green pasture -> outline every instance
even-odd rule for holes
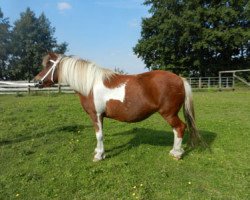
[[[202,199],[250,199],[250,182],[249,178],[250,168],[249,156],[250,130],[250,91],[225,91],[223,92],[195,92],[194,96],[197,124],[201,133],[210,147],[211,151],[198,148],[187,152],[182,160],[178,161],[169,156],[173,141],[173,134],[171,129],[157,113],[143,122],[130,124],[117,122],[106,118],[104,124],[106,160],[96,163],[92,162],[93,154],[96,143],[95,135],[90,119],[82,110],[78,97],[74,94],[62,95],[53,94],[24,96],[20,95],[0,95],[0,200],[17,199],[34,200],[39,199],[92,200],[145,199],[143,200]],[[184,141],[184,148],[186,145],[187,134]]]

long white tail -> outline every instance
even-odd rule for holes
[[[188,130],[190,135],[188,143],[191,147],[193,147],[201,143],[201,144],[206,146],[206,145],[201,136],[196,126],[195,121],[195,115],[193,101],[192,94],[192,90],[190,85],[184,77],[183,80],[185,92],[185,96],[184,109],[183,108],[185,120],[186,121]]]

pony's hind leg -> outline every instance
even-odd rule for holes
[[[179,137],[178,134],[179,136],[179,132],[174,128],[173,127],[174,137],[174,144],[172,150],[170,152],[170,156],[171,154],[174,158],[179,159],[181,158],[184,152],[183,148],[181,148],[183,137]]]
[[[172,150],[170,152],[170,156],[171,154],[174,158],[179,159],[181,158],[184,152],[183,148],[181,147],[184,134],[185,129],[186,127],[185,122],[184,124],[176,114],[176,116],[166,117],[163,115],[162,115],[167,122],[172,126],[174,134],[174,144]]]

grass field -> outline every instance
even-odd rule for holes
[[[0,96],[0,199],[66,199],[87,199],[91,200],[108,199],[143,199],[147,200],[170,199],[250,199],[249,175],[250,171],[249,153],[250,113],[250,91],[245,91],[228,92],[195,92],[194,96],[197,119],[197,124],[201,133],[211,148],[211,152],[207,150],[197,149],[187,152],[182,160],[177,161],[168,155],[173,143],[173,134],[171,129],[157,113],[143,122],[131,124],[123,123],[107,119],[104,121],[105,145],[107,159],[97,163],[92,163],[93,153],[96,143],[95,135],[90,121],[87,115],[83,112],[78,99],[77,95],[57,95],[53,94],[40,96]]]

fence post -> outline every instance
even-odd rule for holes
[[[199,87],[200,89],[202,85],[201,81],[201,77],[199,77]]]
[[[31,88],[30,90],[30,85],[28,85],[27,90],[28,90],[28,94],[30,94]]]
[[[221,92],[221,72],[219,72],[219,89]]]
[[[233,90],[235,90],[235,76],[234,78],[235,73],[234,71],[233,75],[232,86]]]
[[[208,77],[208,88],[210,88],[210,77]]]
[[[58,93],[61,94],[61,86],[62,85],[58,84]]]

